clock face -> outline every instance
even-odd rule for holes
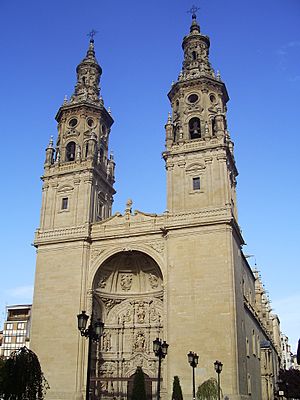
[[[193,104],[197,102],[199,98],[197,94],[193,94],[189,95],[187,99],[189,103]]]

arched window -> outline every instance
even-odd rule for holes
[[[103,148],[100,148],[100,163],[103,163],[104,159],[104,153]]]
[[[193,117],[189,122],[189,129],[190,139],[194,139],[201,138],[200,122],[199,118]]]
[[[84,155],[86,159],[88,155],[88,148],[89,150],[88,142],[86,142],[85,147],[84,146],[85,150]]]
[[[66,161],[74,161],[75,159],[75,154],[76,146],[75,142],[69,142],[66,147]]]
[[[197,59],[197,55],[196,51],[193,51],[192,53],[192,57],[193,61]]]

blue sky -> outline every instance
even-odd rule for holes
[[[166,95],[180,70],[183,57],[181,47],[182,38],[189,31],[190,15],[186,12],[193,3],[186,0],[118,1],[113,2],[68,0],[39,1],[35,0],[10,2],[3,0],[0,4],[0,38],[2,61],[0,65],[1,87],[0,105],[1,115],[2,162],[1,236],[0,327],[3,321],[5,305],[31,302],[35,263],[35,249],[31,245],[38,224],[41,198],[41,183],[39,177],[43,174],[44,151],[51,135],[56,136],[55,115],[65,95],[72,95],[76,77],[75,68],[85,54],[88,43],[87,33],[93,28],[98,31],[95,41],[96,55],[103,69],[101,90],[106,106],[110,106],[115,120],[111,135],[111,148],[114,152],[116,163],[116,191],[114,211],[123,211],[128,197],[134,200],[133,208],[148,212],[163,212],[166,206],[165,170],[161,154],[164,148],[164,126],[170,106]],[[255,0],[251,1],[229,0],[202,0],[198,17],[202,32],[211,37],[211,61],[214,68],[219,70],[229,92],[228,121],[231,136],[235,143],[235,155],[239,172],[238,189],[239,222],[246,242],[245,253],[255,255],[249,260],[252,265],[256,263],[271,299],[274,312],[279,314],[282,329],[289,337],[294,350],[300,334],[299,247],[299,145],[300,39],[299,28],[300,4],[298,0]]]

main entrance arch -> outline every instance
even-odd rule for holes
[[[145,253],[137,251],[123,251],[112,256],[101,265],[95,275],[93,286],[94,299],[93,304],[94,316],[102,319],[105,325],[104,332],[100,345],[95,349],[94,354],[92,373],[93,391],[98,399],[128,399],[127,391],[131,386],[130,382],[138,366],[142,367],[149,383],[148,393],[156,392],[157,360],[152,351],[152,342],[157,337],[163,337],[163,279],[161,271],[157,263]]]

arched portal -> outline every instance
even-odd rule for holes
[[[148,375],[144,373],[144,377],[145,385],[146,396],[147,400],[152,400],[152,383],[151,379]],[[135,373],[129,378],[127,388],[127,400],[131,400],[133,391],[134,381],[136,373]]]
[[[153,340],[157,337],[163,337],[163,279],[161,271],[156,262],[147,254],[137,251],[123,251],[112,256],[101,265],[95,275],[93,286],[94,299],[93,306],[94,315],[101,318],[104,323],[104,333],[100,344],[94,352],[92,371],[93,392],[102,400],[115,399],[127,399],[127,392],[130,387],[130,381],[138,366],[142,367],[143,371],[147,375],[149,384],[148,393],[156,392],[157,361],[152,348]]]

